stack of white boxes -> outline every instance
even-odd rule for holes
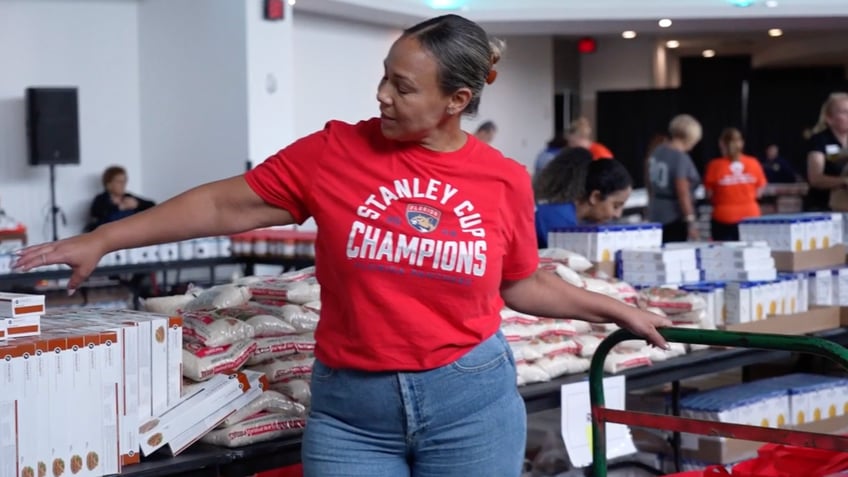
[[[17,338],[40,335],[41,330],[41,317],[45,311],[45,295],[37,295],[0,292],[0,340],[8,338]]]
[[[829,376],[810,374],[796,373],[753,382],[749,384],[763,389],[786,390],[789,396],[789,414],[788,425],[795,426],[845,415],[848,411],[848,380]]]
[[[780,214],[770,215],[745,220],[739,224],[740,238],[744,241],[766,241],[773,250],[778,251],[798,252],[811,250],[824,249],[843,242],[843,219],[841,214],[829,214],[809,213],[807,214]]]
[[[799,284],[797,278],[783,278],[778,280],[763,282],[728,282],[725,289],[726,317],[725,324],[740,324],[767,319],[771,315],[798,313],[807,311],[807,300],[798,292],[804,284]]]
[[[697,295],[703,298],[706,305],[701,323],[701,328],[706,329],[713,329],[726,324],[727,308],[725,302],[725,290],[726,284],[720,282],[706,283],[686,284],[680,287],[680,289]]]
[[[771,254],[772,250],[765,242],[753,243],[736,242],[732,243],[716,244],[699,246],[697,250],[700,266],[704,272],[705,280],[709,282],[726,282],[733,281],[748,282],[771,281],[777,279],[777,271]]]
[[[181,242],[171,243],[111,252],[103,256],[98,266],[117,266],[176,261],[226,257],[232,256],[232,243],[230,237],[222,236],[188,240]]]
[[[625,248],[656,248],[662,245],[662,229],[660,224],[640,224],[582,226],[549,232],[548,239],[549,247],[566,249],[582,255],[591,261],[597,263],[613,261],[617,252]]]
[[[661,248],[628,248],[618,251],[617,259],[618,276],[623,280],[635,286],[649,286],[670,285],[701,282],[703,278],[694,248],[681,248],[677,249]]]
[[[179,318],[132,311],[79,310],[75,312],[49,313],[41,320],[42,335],[9,339],[0,345],[0,476],[52,475],[98,476],[120,472],[123,466],[140,461],[139,424],[167,411],[180,403],[182,383],[182,324]]]

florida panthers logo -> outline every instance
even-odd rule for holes
[[[406,208],[406,218],[409,225],[419,232],[428,233],[434,231],[438,226],[442,212],[430,206],[415,204],[409,204]]]

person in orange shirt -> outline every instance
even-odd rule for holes
[[[704,181],[704,185],[713,207],[712,218],[712,239],[719,241],[732,241],[739,240],[738,223],[747,218],[760,216],[761,212],[757,200],[767,182],[760,163],[756,158],[743,154],[744,142],[741,132],[735,128],[726,128],[721,134],[719,143],[723,156],[709,161]]]
[[[592,154],[593,160],[614,158],[613,153],[604,145],[593,140],[592,135],[592,128],[589,120],[584,117],[580,117],[572,121],[567,132],[567,138],[568,146],[573,147],[582,147],[589,150]]]

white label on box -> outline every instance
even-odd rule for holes
[[[570,461],[574,467],[584,467],[592,464],[592,439],[591,406],[588,380],[576,383],[563,385],[561,389],[561,431]],[[606,426],[606,457],[611,459],[635,453],[636,449],[629,430],[624,424],[608,424]],[[624,409],[625,399],[625,376],[615,376],[604,379],[603,384],[605,399],[605,407],[612,409]]]

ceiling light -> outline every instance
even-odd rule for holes
[[[703,49],[702,56],[705,58],[711,58],[715,56],[716,54],[715,50],[711,49],[705,49],[704,51]]]
[[[428,3],[430,7],[434,9],[447,10],[455,10],[461,8],[465,2],[464,0],[429,0]]]
[[[748,7],[754,4],[754,0],[727,0],[733,5],[739,7]]]
[[[777,0],[768,0],[765,2],[765,6],[769,8],[774,8],[778,6],[779,4]]]
[[[666,42],[666,47],[672,49],[678,48],[680,45],[679,41],[675,40],[670,40]]]
[[[777,28],[773,28],[768,30],[768,35],[772,37],[779,37],[783,35],[783,31],[781,29]]]
[[[291,6],[294,6],[296,4],[296,0],[288,0],[288,4]]]
[[[636,32],[631,30],[627,30],[627,31],[622,32],[622,37],[625,39],[632,39],[636,37],[637,36]]]
[[[658,21],[658,25],[662,28],[667,28],[671,26],[672,24],[672,20],[667,18],[663,18]]]

